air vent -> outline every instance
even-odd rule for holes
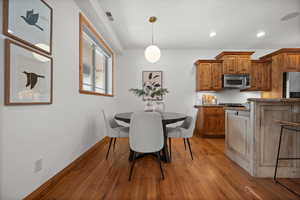
[[[114,19],[111,12],[106,12],[106,15],[110,21],[114,21]]]

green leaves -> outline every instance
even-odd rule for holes
[[[144,96],[150,96],[152,98],[158,97],[166,95],[166,94],[170,92],[167,89],[163,88],[159,88],[158,90],[156,86],[154,87],[145,87],[145,89],[136,89],[132,88],[128,90],[134,94],[139,97]]]
[[[143,89],[136,89],[130,88],[132,89],[128,90],[137,96],[140,97],[147,94],[146,93]]]

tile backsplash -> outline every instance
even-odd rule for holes
[[[243,103],[247,102],[247,99],[250,98],[261,98],[261,93],[259,92],[240,92],[240,90],[238,89],[224,89],[224,90],[216,92],[197,92],[196,99],[196,105],[202,104],[202,95],[207,94],[212,95],[217,97],[218,103]]]

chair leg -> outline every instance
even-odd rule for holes
[[[155,153],[157,154],[157,160],[159,164],[160,169],[162,178],[164,181],[164,174],[161,163],[161,157],[160,152]]]
[[[113,139],[114,138],[110,138],[110,140],[108,150],[106,156],[106,161],[108,158],[111,146]]]
[[[191,157],[192,161],[193,160],[193,156],[190,143],[189,138],[186,139],[186,140],[188,144],[189,149]]]
[[[117,138],[114,138],[113,151],[115,151],[115,147]]]
[[[184,143],[184,147],[186,151],[186,140],[187,139],[183,138]]]
[[[172,159],[172,153],[171,142],[171,138],[169,138],[169,150],[170,158],[170,162]]]
[[[277,174],[278,166],[280,151],[281,147],[281,143],[283,131],[283,126],[281,126],[279,141],[278,149],[277,154],[276,164],[275,169],[274,176],[273,178],[276,183],[277,181]]]
[[[132,174],[133,170],[136,160],[135,158],[136,154],[133,150],[132,153],[133,151],[133,160],[131,166],[129,177],[128,181],[131,181]]]

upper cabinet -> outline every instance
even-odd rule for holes
[[[255,52],[249,51],[225,51],[216,56],[216,60],[199,60],[194,64],[197,66],[196,85],[196,91],[216,91],[222,89],[222,75],[227,74],[248,74],[250,78],[250,88],[243,90],[244,91],[262,91],[262,98],[282,98],[282,92],[283,72],[300,72],[300,48],[284,48],[264,56],[257,60],[251,60],[251,55]]]
[[[300,72],[300,48],[283,48],[264,56],[259,59],[262,60],[270,60],[271,62],[271,82],[270,91],[268,91],[262,92],[262,97],[265,98],[282,98],[283,96],[283,72]]]
[[[284,71],[288,72],[299,71],[300,71],[300,54],[298,53],[285,53],[284,56],[285,65],[284,66]]]
[[[214,91],[222,89],[222,61],[214,60],[199,60],[195,63],[197,70],[196,68],[197,73],[196,78],[196,90],[199,91]]]
[[[250,80],[250,86],[252,86],[248,89],[246,90],[257,91],[269,91],[271,88],[271,61],[257,60],[253,60],[251,61]]]
[[[218,60],[223,60],[223,74],[249,74],[250,72],[251,61],[250,63],[251,55],[255,52],[223,52],[216,56],[217,61]]]

